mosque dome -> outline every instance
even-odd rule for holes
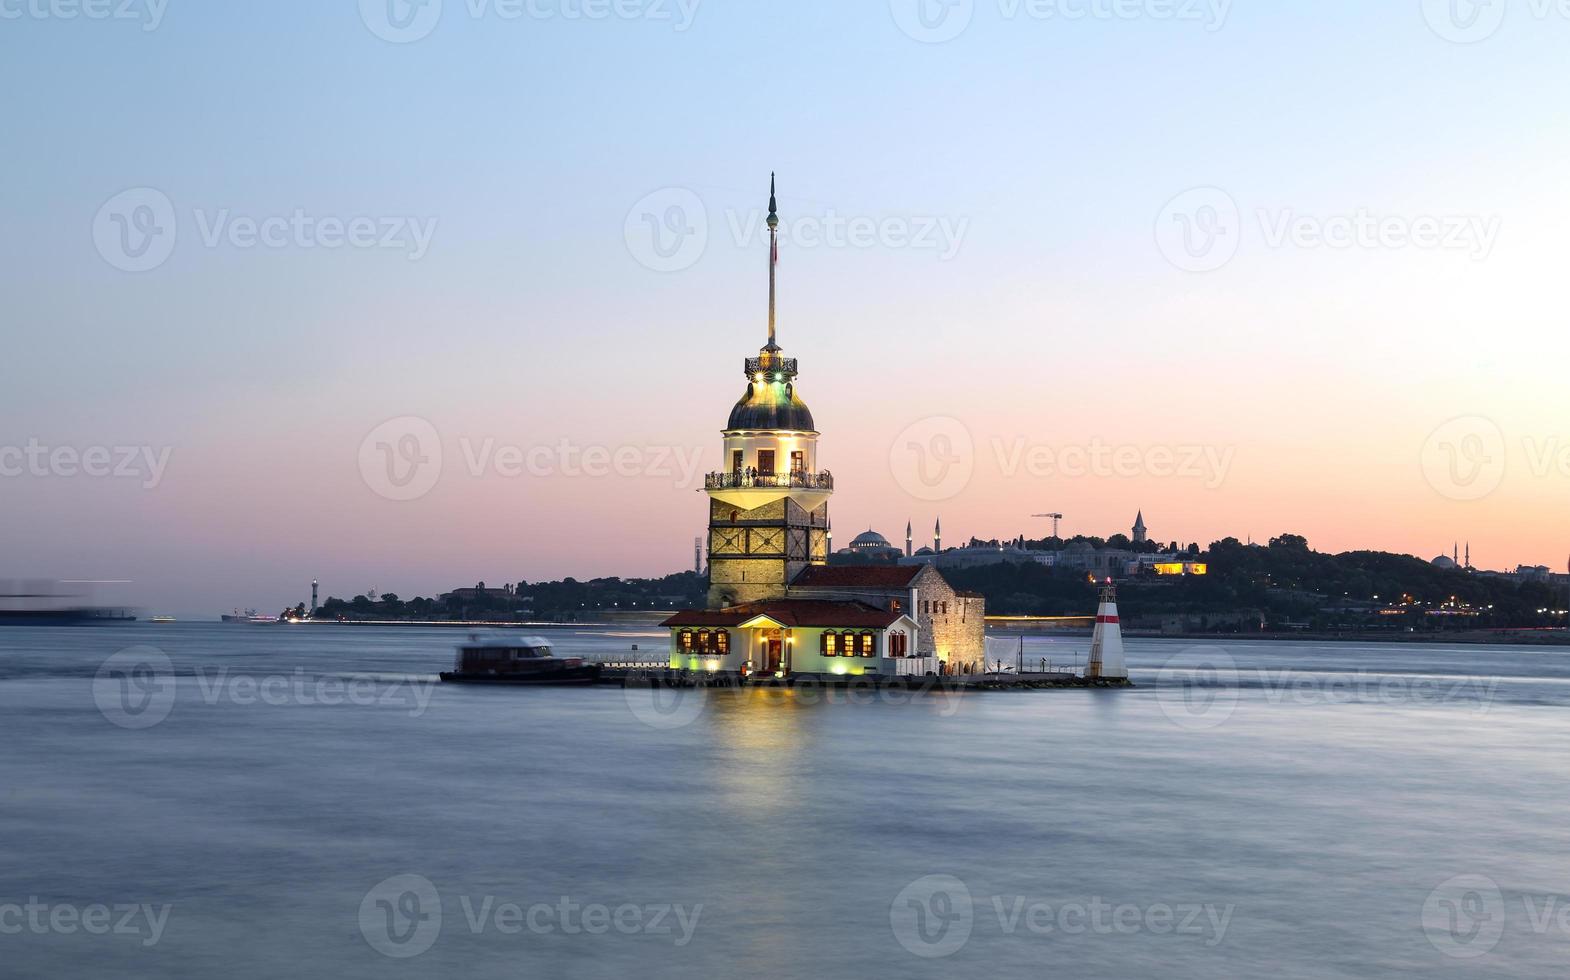
[[[1441,569],[1454,569],[1458,567],[1456,562],[1452,558],[1448,556],[1441,555],[1433,559],[1431,563],[1434,566]]]
[[[852,541],[849,547],[854,550],[881,549],[893,548],[890,542],[880,534],[870,529],[858,535]]]

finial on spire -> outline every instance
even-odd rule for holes
[[[768,339],[767,351],[772,352],[779,350],[776,340],[776,269],[778,261],[778,252],[777,229],[779,223],[775,190],[775,174],[771,171],[771,186],[768,217],[767,221],[770,233],[769,286]]]

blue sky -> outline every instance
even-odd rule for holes
[[[803,361],[802,386],[841,481],[835,524],[897,529],[942,514],[951,537],[1020,533],[1039,509],[1071,511],[1070,530],[1110,534],[1142,506],[1161,536],[1188,541],[1299,530],[1323,547],[1430,551],[1471,536],[1494,565],[1557,560],[1565,552],[1564,475],[1532,454],[1564,433],[1562,278],[1567,18],[1511,1],[1496,32],[1469,45],[1446,40],[1438,3],[1239,3],[1166,18],[1160,0],[1117,7],[1065,0],[1037,7],[981,0],[955,39],[923,44],[900,29],[906,2],[701,3],[684,31],[676,1],[624,0],[631,17],[570,18],[582,5],[542,1],[517,20],[447,0],[431,34],[407,44],[381,40],[355,0],[255,4],[170,2],[159,20],[64,18],[42,0],[0,3],[0,79],[6,83],[0,318],[12,355],[0,371],[1,444],[169,448],[160,484],[48,474],[0,478],[7,573],[133,579],[126,599],[185,613],[292,601],[313,574],[339,595],[375,586],[412,595],[479,579],[658,573],[684,566],[704,512],[695,495],[658,478],[511,478],[460,472],[416,502],[389,501],[368,489],[355,461],[362,437],[388,418],[431,419],[452,463],[476,439],[515,445],[688,446],[716,455],[723,414],[740,392],[737,360],[762,343],[765,247],[730,230],[756,220],[774,169],[787,222],[836,215],[965,229],[951,250],[891,241],[782,248],[781,338]],[[963,492],[936,502],[905,493],[888,451],[901,429],[934,415],[961,419],[984,457],[996,441],[1232,447],[1238,464],[1219,488],[1153,476],[1020,479],[983,464]],[[1365,208],[1382,217],[1498,222],[1486,258],[1455,249],[1271,246],[1260,211],[1327,221]],[[1174,267],[1152,235],[1168,201],[1191,188],[1219,188],[1240,207],[1242,247],[1223,267],[1198,273]],[[1488,500],[1435,491],[1421,476],[1426,438],[1454,417],[1483,418],[1503,432],[1511,467]],[[312,219],[428,222],[429,250],[236,245],[229,222],[299,212]],[[145,187],[170,200],[179,241],[156,269],[123,272],[95,248],[94,225],[116,194]],[[641,201],[693,194],[707,212],[708,244],[689,266],[661,273],[628,237]]]

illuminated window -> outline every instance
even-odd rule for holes
[[[820,647],[822,655],[826,657],[834,657],[838,656],[838,636],[831,631],[825,631],[820,638]]]
[[[875,635],[869,631],[860,635],[860,655],[863,657],[874,657],[876,654],[876,646]]]
[[[691,630],[683,630],[680,634],[680,648],[684,651],[690,652],[693,649],[694,635]]]
[[[724,630],[716,631],[715,638],[715,651],[721,655],[730,653],[729,635],[728,631]]]
[[[791,462],[791,473],[795,474],[804,472],[804,455],[803,451],[793,451],[790,458]]]

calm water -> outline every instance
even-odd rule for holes
[[[458,635],[436,630],[142,624],[122,627],[0,630],[0,972],[7,976],[944,977],[978,975],[1068,977],[1563,976],[1570,954],[1570,653],[1523,648],[1130,642],[1136,689],[903,698],[774,692],[665,696],[615,690],[488,690],[430,685]],[[635,642],[658,648],[659,635],[555,631],[560,651],[619,654]],[[1031,641],[1026,655],[1068,660],[1086,641]]]

